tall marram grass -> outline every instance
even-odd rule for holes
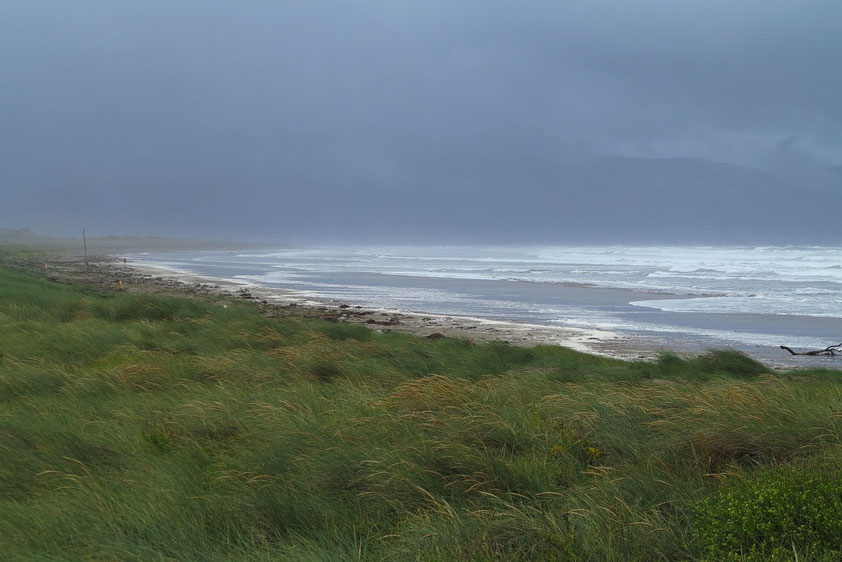
[[[456,340],[433,341],[394,333],[378,334],[361,327],[299,318],[269,319],[245,304],[223,308],[196,300],[129,294],[97,295],[0,269],[0,548],[8,559],[399,560],[692,560],[796,555],[802,560],[834,559],[839,549],[830,536],[842,521],[834,464],[842,460],[842,373],[830,370],[777,373],[738,353],[718,350],[690,360],[667,354],[654,362],[626,363],[545,345],[529,349]],[[803,507],[798,494],[823,498],[796,529],[770,523],[793,520]],[[762,503],[769,493],[781,499],[781,506]]]

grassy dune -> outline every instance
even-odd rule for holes
[[[690,360],[666,354],[655,363],[626,363],[548,346],[529,349],[456,340],[428,340],[395,333],[377,334],[363,327],[296,318],[270,320],[248,305],[217,306],[197,300],[126,294],[88,294],[85,289],[51,283],[23,273],[0,269],[0,549],[7,559],[400,560],[474,560],[839,559],[842,533],[842,372],[823,370],[777,373],[736,352],[718,351]]]

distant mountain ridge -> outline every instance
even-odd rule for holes
[[[513,241],[539,240],[548,242],[605,243],[654,243],[785,244],[842,243],[842,218],[839,207],[830,203],[842,192],[842,183],[835,185],[824,176],[796,181],[753,168],[701,159],[681,158],[639,158],[609,156],[580,162],[566,162],[542,173],[542,177],[527,181],[510,174],[499,177],[488,187],[483,197],[464,200],[450,197],[447,209],[431,204],[426,206],[426,212],[446,217],[445,223],[461,221],[473,232],[489,231],[489,225],[507,225],[498,237]],[[448,197],[446,193],[438,193],[438,200]]]
[[[56,237],[39,235],[28,229],[23,228],[17,229],[0,228],[0,243],[9,244],[45,243],[50,244],[56,244],[67,241]]]
[[[170,238],[155,236],[131,236],[109,235],[87,237],[88,250],[92,252],[141,251],[153,251],[220,250],[253,248],[267,246],[252,243],[210,240],[202,240]],[[14,245],[43,247],[53,249],[66,249],[71,250],[82,249],[82,238],[63,238],[40,235],[28,229],[14,229],[0,228],[0,245]],[[283,245],[271,244],[272,248],[284,247]]]

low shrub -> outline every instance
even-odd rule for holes
[[[715,560],[766,560],[786,554],[799,553],[812,558],[834,558],[842,555],[842,481],[839,469],[814,466],[815,462],[795,465],[779,465],[761,470],[755,475],[723,489],[696,505],[695,533],[708,557]]]

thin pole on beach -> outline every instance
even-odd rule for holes
[[[85,260],[86,270],[87,272],[89,268],[89,266],[86,241],[85,229],[83,227],[82,231],[83,237],[83,242]]]

